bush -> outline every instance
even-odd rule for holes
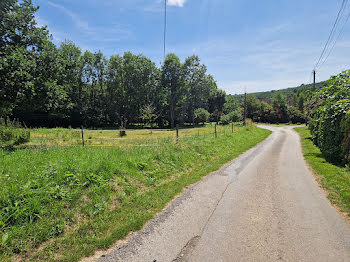
[[[344,134],[345,135],[343,145],[345,157],[347,164],[350,168],[350,110],[349,110],[342,121],[341,125],[342,131]]]
[[[194,113],[196,123],[198,123],[203,122],[203,123],[208,121],[210,116],[210,114],[206,109],[202,108],[199,108],[195,110]]]
[[[310,123],[310,130],[313,136],[313,140],[315,144],[319,147],[321,151],[327,160],[333,163],[344,163],[347,154],[345,151],[344,142],[346,138],[345,134],[346,134],[345,128],[342,127],[346,118],[346,114],[348,110],[350,110],[350,99],[345,99],[333,104],[329,103],[317,109],[315,115],[314,119]]]
[[[349,163],[349,127],[350,93],[350,70],[347,70],[336,76],[332,76],[328,83],[328,85],[312,95],[317,100],[322,101],[318,107],[312,113],[313,118],[310,122],[310,129],[314,143],[318,146],[326,159],[332,163],[343,164]]]
[[[232,122],[237,122],[241,120],[242,118],[241,114],[237,111],[233,111],[225,115],[221,116],[220,120],[220,124],[226,125]]]
[[[10,147],[28,142],[30,139],[30,131],[23,127],[20,123],[16,121],[6,120],[0,119],[0,147]]]

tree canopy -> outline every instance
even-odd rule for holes
[[[155,123],[162,127],[167,125],[173,127],[177,124],[196,123],[196,110],[201,108],[213,115],[222,114],[226,94],[217,88],[214,78],[207,73],[206,65],[202,64],[199,57],[194,55],[189,57],[182,63],[179,57],[174,54],[168,54],[161,68],[157,67],[155,63],[143,55],[126,52],[121,56],[117,54],[108,58],[101,52],[82,51],[80,47],[70,41],[66,40],[56,47],[52,42],[50,34],[46,27],[38,27],[34,15],[38,8],[33,6],[30,0],[5,0],[0,3],[0,82],[0,118],[15,118],[31,126],[78,126],[82,125],[90,127],[113,126],[123,126],[144,123]]]

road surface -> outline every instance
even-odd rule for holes
[[[189,261],[203,262],[236,261],[350,261],[350,227],[344,219],[331,205],[304,162],[298,134],[290,127],[266,127],[274,132],[268,139],[225,166],[189,188],[160,214],[146,225],[144,229],[130,236],[128,240],[117,245],[103,255],[99,254],[99,262],[111,261],[142,262]]]

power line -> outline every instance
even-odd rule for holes
[[[343,12],[345,5],[347,1],[348,0],[343,0],[335,21],[333,25],[332,29],[326,43],[320,56],[314,68],[315,71],[324,55],[326,50],[330,43],[330,42],[334,35],[335,31],[335,29]]]
[[[339,33],[333,44],[333,45],[328,53],[328,55],[327,56],[319,66],[319,68],[323,65],[328,58],[332,52],[336,44],[343,32],[346,24],[348,21],[350,17],[350,11],[349,14],[348,14],[346,19],[340,31],[339,32]]]

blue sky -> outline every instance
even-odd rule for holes
[[[219,87],[232,94],[242,93],[245,86],[248,92],[263,91],[297,86],[303,83],[310,83],[311,72],[325,44],[341,4],[342,0],[263,0],[168,0],[168,17],[167,52],[175,52],[182,60],[193,54],[197,54],[208,67],[208,72],[214,75]],[[47,25],[57,44],[66,39],[72,40],[84,50],[96,51],[100,50],[108,57],[113,54],[122,54],[126,51],[141,53],[150,58],[159,65],[163,58],[163,15],[164,1],[160,0],[33,0],[34,5],[39,5],[40,9],[36,15],[39,25]],[[350,21],[345,25],[346,17],[350,11],[349,3],[339,24],[339,30],[344,26],[342,33],[330,56],[317,73],[317,80],[325,80],[333,75],[350,68]]]

